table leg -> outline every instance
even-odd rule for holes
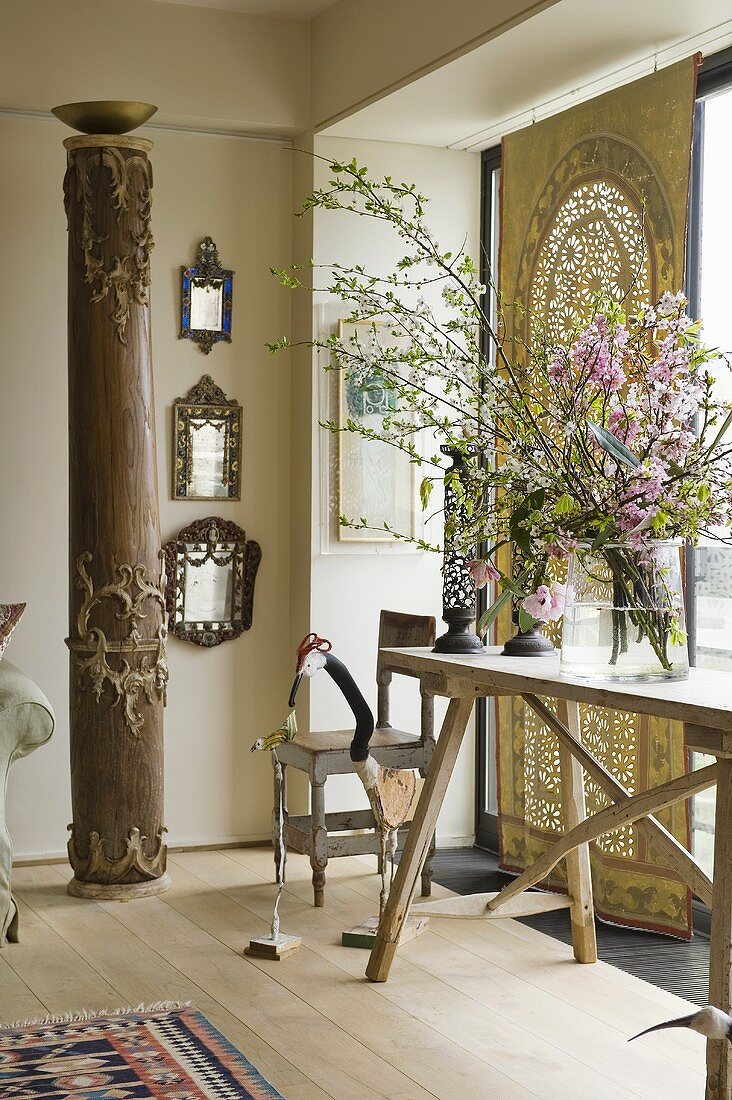
[[[637,819],[636,825],[639,832],[646,837],[665,863],[676,872],[680,879],[711,908],[712,900],[712,882],[697,862],[680,842],[660,824],[656,818],[649,814],[646,818]],[[584,746],[558,718],[547,707],[539,698],[531,694],[523,693],[522,697],[582,765],[585,774],[594,780],[602,790],[616,802],[628,798],[630,793]]]
[[[326,824],[325,797],[325,782],[326,776],[322,774],[323,769],[317,760],[311,771],[311,830],[310,857],[315,907],[322,907],[324,903],[325,871],[328,861],[328,836]]]
[[[567,872],[568,889],[573,901],[570,911],[574,957],[581,963],[592,963],[597,961],[597,952],[589,850],[589,845],[584,842],[565,856]],[[585,798],[582,766],[565,745],[560,742],[559,751],[563,825],[565,834],[586,818]],[[570,700],[566,704],[567,727],[577,740],[581,740],[581,730],[579,704]]]
[[[372,980],[382,982],[387,980],[400,935],[422,867],[431,843],[437,820],[474,702],[474,696],[451,699],[441,731],[420,796],[413,821],[410,825],[404,849],[370,956],[365,975]]]
[[[719,757],[717,761],[718,770],[715,824],[715,839],[709,979],[709,1003],[729,1013],[732,1005],[732,759]],[[727,1040],[719,1041],[707,1040],[707,1100],[729,1100],[732,1088],[732,1044]]]

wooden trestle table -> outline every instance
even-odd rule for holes
[[[689,680],[653,683],[591,682],[559,676],[559,656],[503,657],[497,647],[476,656],[438,655],[427,649],[388,649],[390,667],[420,679],[422,692],[451,699],[365,973],[372,981],[386,981],[476,697],[521,696],[555,734],[559,742],[564,833],[535,863],[500,892],[451,898],[412,907],[412,914],[485,919],[523,916],[567,907],[570,911],[574,957],[581,963],[595,962],[597,958],[588,844],[596,838],[633,821],[648,837],[656,853],[712,910],[709,1002],[729,1013],[732,1003],[732,697],[728,673],[692,668]],[[582,744],[578,705],[582,703],[683,721],[688,747],[716,757],[714,764],[632,796]],[[654,812],[717,784],[714,884],[683,846],[652,816]],[[732,1042],[707,1042],[707,1100],[729,1100],[732,1089]],[[569,896],[525,891],[541,881],[562,858],[566,859]],[[582,773],[586,772],[611,798],[609,806],[587,818]],[[541,699],[558,699],[558,717]]]

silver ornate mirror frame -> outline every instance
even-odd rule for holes
[[[242,408],[236,400],[228,398],[222,389],[216,385],[210,375],[204,375],[199,383],[174,403],[174,433],[173,498],[177,500],[226,500],[237,501],[241,499],[242,430]]]

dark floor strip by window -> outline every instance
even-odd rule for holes
[[[708,1005],[709,940],[705,935],[696,933],[691,941],[680,941],[664,936],[611,926],[597,921],[598,954],[600,959],[628,973],[699,1005]],[[458,894],[497,891],[514,877],[498,870],[496,855],[477,848],[467,849],[444,849],[436,851],[434,863],[434,881]],[[523,919],[523,923],[566,944],[572,943],[568,909],[555,912]]]

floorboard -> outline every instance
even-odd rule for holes
[[[430,1100],[526,1100],[532,1096],[556,1100],[689,1100],[704,1093],[704,1042],[690,1032],[661,1033],[627,1047],[630,1033],[691,1009],[687,1002],[608,965],[578,966],[566,945],[516,921],[476,922],[432,919],[427,933],[399,950],[389,983],[375,985],[364,980],[367,952],[340,947],[340,932],[377,911],[379,883],[371,857],[346,857],[329,863],[325,909],[313,909],[308,860],[292,854],[288,859],[288,885],[281,908],[284,930],[303,936],[301,952],[281,964],[242,956],[247,940],[268,930],[274,896],[272,852],[263,848],[177,854],[170,859],[174,888],[165,895],[122,903],[85,901],[65,895],[67,872],[61,865],[16,868],[13,884],[20,901],[21,941],[0,954],[0,1021],[166,1000],[193,1001],[230,1040],[251,1059],[287,1100]],[[436,884],[435,897],[451,892]]]
[[[253,1061],[270,1082],[295,1100],[319,1100],[330,1095],[321,1089],[226,1009],[205,990],[140,941],[139,937],[118,921],[99,904],[69,897],[65,891],[68,874],[61,866],[28,868],[15,873],[15,886],[45,922],[107,982],[118,991],[114,1006],[127,1005],[133,1007],[162,1000],[192,1002],[241,1050]]]
[[[709,936],[696,931],[691,941],[681,941],[668,936],[612,925],[597,919],[596,930],[599,959],[701,1006],[708,1004]],[[496,854],[476,848],[438,850],[434,860],[435,881],[458,894],[498,891],[515,877],[499,870]],[[560,911],[521,919],[523,923],[566,944],[571,944],[571,925],[568,911]]]

